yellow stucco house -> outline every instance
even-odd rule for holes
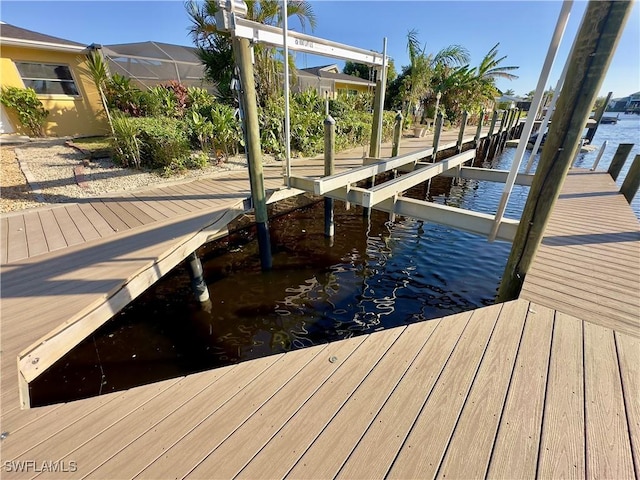
[[[33,88],[46,109],[50,112],[44,127],[47,136],[85,136],[106,134],[108,129],[99,94],[87,71],[86,59],[87,47],[83,44],[35,32],[4,23],[0,23],[0,82],[2,86],[29,87]],[[2,107],[0,133],[25,133],[13,112],[9,111]]]
[[[304,91],[309,88],[316,89],[321,96],[329,95],[332,98],[336,98],[338,94],[352,94],[373,91],[376,83],[354,76],[345,74],[340,72],[336,64],[306,68],[297,70],[296,74],[298,79],[296,90],[300,91]]]

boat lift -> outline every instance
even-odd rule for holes
[[[319,179],[291,175],[287,151],[286,187],[294,188],[360,205],[366,208],[373,208],[397,214],[444,224],[483,235],[489,235],[493,219],[491,215],[417,200],[398,198],[404,190],[450,170],[459,169],[465,163],[473,160],[473,152],[465,152],[440,162],[428,164],[418,161],[433,155],[433,148],[384,160],[362,167]],[[382,73],[377,81],[382,89],[376,97],[377,102],[375,106],[378,114],[374,121],[382,124],[382,109],[384,102],[384,75],[387,65],[386,50],[382,53],[355,47],[269,25],[264,25],[244,18],[248,9],[242,0],[218,0],[219,11],[215,14],[218,30],[227,31],[234,37],[260,43],[279,48],[287,46],[292,50],[358,62],[380,69]],[[391,171],[403,165],[417,167],[413,172],[369,189],[359,188],[351,185],[381,173]],[[501,219],[497,237],[508,241],[513,239],[518,220]],[[380,151],[381,128],[377,128],[378,137],[372,144],[377,143],[378,156]]]

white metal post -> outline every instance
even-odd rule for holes
[[[539,133],[529,158],[525,171],[525,173],[530,173],[534,158],[538,151],[551,116],[555,108],[556,103],[559,96],[565,80],[570,60],[571,59],[576,45],[577,35],[574,39],[560,77],[556,85],[556,88],[553,94],[552,100],[548,108],[545,116],[540,126]],[[582,25],[585,20],[585,16],[583,15],[578,31],[579,31]]]
[[[608,141],[604,141],[604,142],[600,148],[600,151],[593,165],[590,170],[595,171],[603,155],[608,144]]]
[[[523,157],[527,142],[532,130],[535,119],[535,113],[539,109],[546,84],[570,15],[573,0],[565,0],[562,7],[539,79],[536,90],[529,112],[534,112],[527,116],[520,140],[514,156],[513,163],[506,181],[502,195],[498,206],[489,240],[491,242],[495,240],[502,219]]]
[[[284,74],[284,86],[285,108],[285,123],[284,127],[285,145],[285,168],[286,186],[290,188],[291,165],[290,162],[290,101],[289,78],[288,49],[288,21],[287,0],[283,0],[283,6],[282,10],[283,18],[283,22]]]

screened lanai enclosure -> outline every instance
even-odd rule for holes
[[[149,41],[144,42],[109,45],[102,46],[102,52],[107,62],[111,75],[116,73],[129,78],[139,87],[149,87],[175,80],[189,86],[202,87],[215,94],[215,86],[205,80],[204,75],[204,68],[196,53],[196,49],[192,47]]]

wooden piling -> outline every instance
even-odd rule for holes
[[[490,148],[489,159],[493,159],[499,151],[500,142],[502,137],[502,132],[503,132],[508,111],[504,110],[502,115],[498,129],[498,130],[492,141],[492,145]]]
[[[335,121],[329,114],[324,121],[324,172],[325,176],[333,175],[335,171]],[[334,236],[335,231],[334,214],[334,199],[325,196],[324,201],[324,232],[325,236],[330,238]]]
[[[463,140],[465,130],[468,119],[468,112],[465,110],[462,115],[459,133],[456,147],[457,153],[461,153],[462,150]]]
[[[197,300],[201,303],[205,303],[209,301],[210,297],[207,284],[204,279],[203,268],[201,262],[195,251],[187,257],[187,268],[191,281],[192,288]]]
[[[479,116],[477,125],[476,132],[474,139],[474,146],[477,150],[479,148],[481,133],[482,135],[482,130],[484,117],[485,113],[484,109],[482,109]]]
[[[518,108],[517,109],[517,114],[516,118],[514,122],[512,133],[510,137],[510,139],[517,138],[519,138],[519,134],[520,128],[519,122],[522,114],[522,110]]]
[[[502,302],[517,298],[530,266],[542,239],[546,226],[567,174],[593,104],[603,80],[627,19],[633,6],[631,2],[612,1],[600,2],[593,1],[588,4],[576,41],[576,46],[572,53],[562,94],[559,98],[547,139],[529,193],[498,292],[497,301]]]
[[[603,104],[594,115],[594,119],[597,124],[593,127],[589,128],[585,137],[589,144],[591,144],[599,126],[607,106],[612,96],[613,92],[609,92]]]
[[[395,118],[394,131],[391,157],[395,157],[398,156],[399,149],[402,136],[403,122],[403,117],[401,111],[398,112]]]
[[[491,147],[493,135],[498,116],[498,111],[494,109],[491,122],[488,134],[485,141],[482,158],[483,161],[487,159]]]
[[[242,92],[241,98],[244,115],[243,120],[251,190],[251,195],[255,214],[261,264],[262,270],[270,270],[272,266],[272,260],[264,182],[260,134],[251,47],[248,39],[235,37],[232,46],[239,72]]]
[[[435,162],[439,145],[441,132],[442,131],[444,119],[442,114],[440,112],[436,118],[436,124],[434,132],[433,142],[433,146],[432,161]]]
[[[627,159],[634,144],[620,143],[615,153],[610,165],[608,169],[608,173],[610,174],[614,181],[617,179]]]
[[[373,119],[370,142],[369,157],[374,158],[379,158],[380,154],[379,148],[380,144],[379,140],[380,140],[382,132],[379,131],[380,117],[383,113],[381,103],[381,97],[383,89],[381,72],[378,71],[374,97],[374,106]]]
[[[620,189],[620,191],[624,196],[628,203],[631,203],[638,190],[640,186],[640,155],[636,155],[630,168],[626,176]]]

